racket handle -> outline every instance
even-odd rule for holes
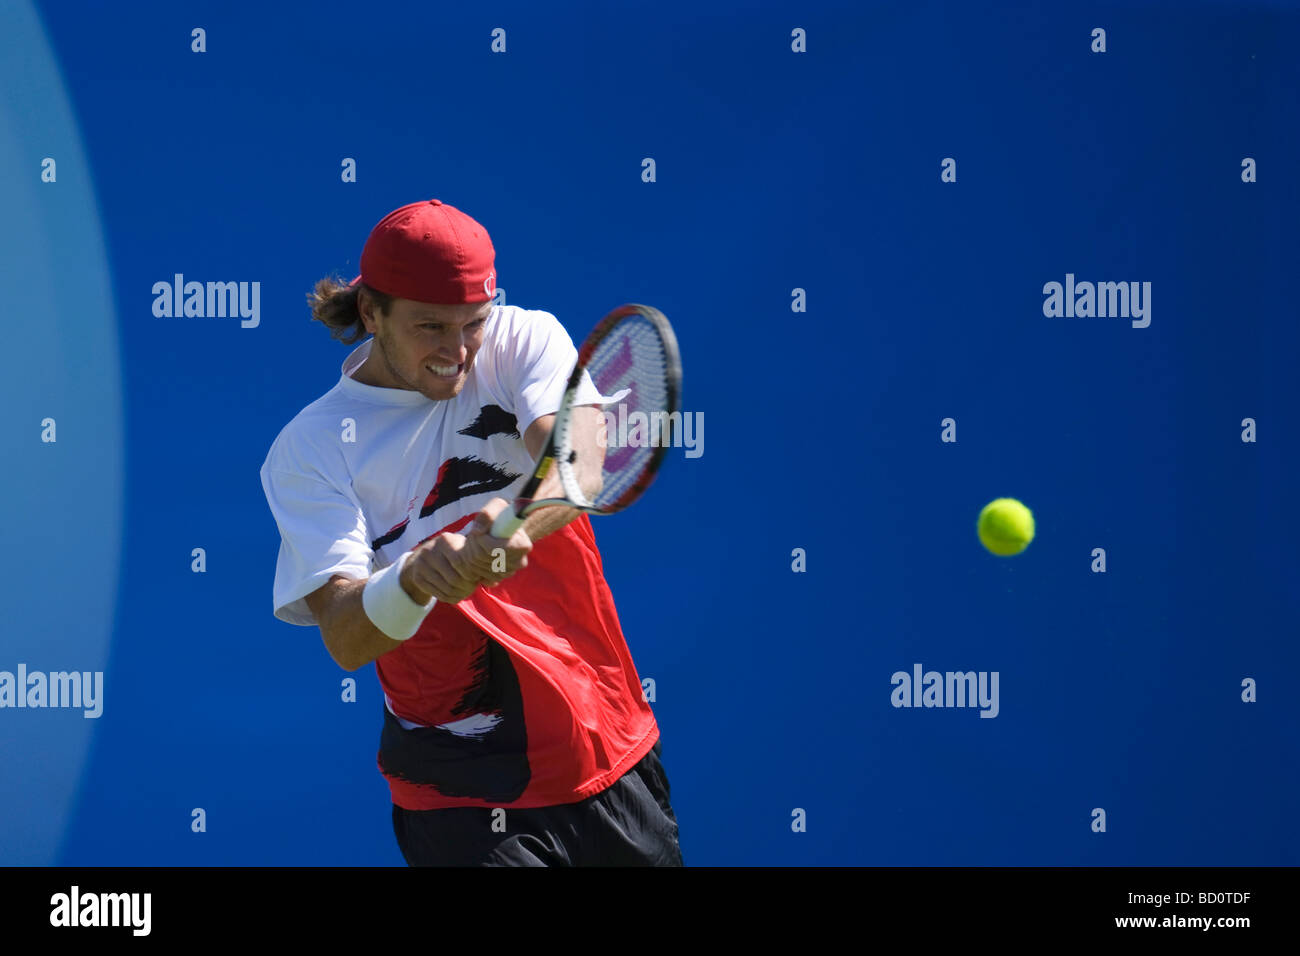
[[[511,506],[502,510],[495,520],[490,530],[490,535],[496,538],[507,539],[523,524],[525,519],[518,516],[515,507]]]

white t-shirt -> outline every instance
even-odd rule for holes
[[[273,591],[274,615],[296,626],[316,624],[303,598],[339,575],[360,580],[387,566],[422,540],[475,513],[492,498],[514,499],[534,466],[521,437],[536,419],[557,411],[578,354],[571,338],[553,313],[503,305],[492,309],[484,328],[483,341],[458,397],[434,402],[416,391],[369,386],[350,377],[368,357],[373,338],[359,345],[344,362],[339,383],[296,415],[275,439],[261,469],[262,486],[281,534]],[[602,398],[587,378],[578,393],[577,404],[599,404]]]

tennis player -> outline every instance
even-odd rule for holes
[[[657,728],[618,620],[588,516],[572,508],[548,507],[535,511],[507,542],[489,535],[492,520],[517,495],[545,443],[578,352],[562,325],[550,312],[494,305],[494,246],[482,224],[436,198],[403,206],[381,219],[363,246],[359,276],[350,283],[322,278],[311,295],[312,315],[346,345],[371,335],[345,359],[337,385],[299,412],[277,436],[260,471],[263,488],[282,537],[274,583],[274,615],[291,624],[319,627],[328,653],[349,672],[374,661],[385,699],[377,765],[390,787],[396,840],[409,866],[683,865]],[[592,388],[574,411],[575,442],[602,447],[600,396]],[[536,497],[563,495],[550,476]]]

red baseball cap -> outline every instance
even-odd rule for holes
[[[372,230],[364,246],[360,261],[361,273],[351,284],[360,282],[389,295],[430,304],[457,304],[489,301],[495,293],[494,247],[486,229],[469,215],[437,199],[408,204],[390,212]]]

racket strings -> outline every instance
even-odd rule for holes
[[[655,325],[644,318],[633,316],[621,322],[597,347],[585,366],[601,395],[615,396],[627,390],[617,401],[604,407],[606,438],[601,489],[592,501],[598,507],[608,507],[626,496],[653,464],[659,449],[671,443],[674,430],[679,424],[670,413],[669,360],[664,343]]]

